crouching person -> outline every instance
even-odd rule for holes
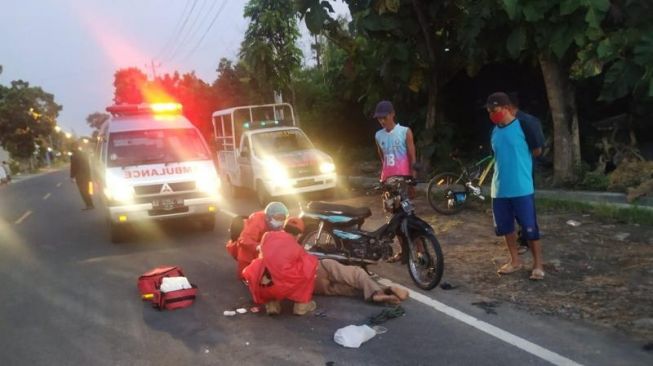
[[[280,202],[270,202],[263,211],[258,211],[251,214],[248,218],[244,220],[242,230],[238,233],[232,232],[232,240],[227,241],[226,248],[227,252],[238,262],[237,269],[238,276],[243,280],[242,273],[243,269],[253,261],[258,255],[257,248],[261,242],[263,235],[269,231],[281,230],[289,212],[286,206]]]
[[[317,258],[307,253],[299,244],[297,239],[304,229],[303,221],[299,218],[291,217],[285,222],[283,231],[275,231],[264,233],[259,250],[259,257],[243,269],[242,276],[247,281],[254,303],[265,304],[267,314],[272,315],[281,313],[281,300],[290,300],[294,302],[293,313],[297,315],[303,315],[316,309],[316,303],[311,300],[314,287],[318,262]]]

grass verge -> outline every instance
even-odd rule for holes
[[[631,208],[626,208],[603,204],[592,204],[573,201],[559,200],[547,198],[536,198],[536,206],[538,211],[571,212],[585,214],[590,214],[603,219],[633,224],[648,225],[653,225],[653,210],[649,209],[635,207]]]

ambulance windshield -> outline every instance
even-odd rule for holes
[[[193,129],[163,129],[161,130],[150,130],[134,131],[111,133],[109,141],[107,160],[110,167],[146,164],[167,163],[197,160],[210,160],[210,155],[197,131]]]

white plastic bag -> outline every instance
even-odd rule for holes
[[[161,284],[160,289],[161,292],[166,293],[171,291],[175,291],[183,289],[188,289],[193,288],[186,277],[164,277]]]
[[[338,329],[334,335],[334,341],[339,344],[345,347],[352,348],[359,348],[361,344],[372,338],[376,335],[376,331],[368,326],[366,325],[356,326],[358,325],[350,325],[343,328]]]

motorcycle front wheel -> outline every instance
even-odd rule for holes
[[[467,198],[467,191],[464,185],[457,182],[460,178],[452,173],[441,173],[432,178],[428,184],[427,193],[427,199],[432,208],[437,212],[444,215],[451,215],[459,212],[464,206]]]
[[[425,230],[415,230],[410,232],[409,255],[407,264],[409,273],[415,284],[420,288],[426,290],[430,290],[437,286],[442,278],[444,267],[444,260],[442,251],[439,243],[436,237],[431,233]]]

